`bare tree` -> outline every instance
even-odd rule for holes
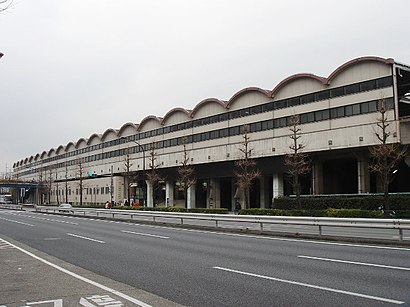
[[[136,176],[131,172],[131,168],[133,164],[131,162],[130,156],[127,148],[127,150],[124,163],[124,171],[123,175],[125,179],[126,182],[125,182],[127,194],[128,203],[130,206],[131,197],[130,192],[131,188],[131,184],[136,178]]]
[[[390,123],[388,119],[388,112],[391,108],[387,104],[385,99],[381,99],[378,104],[377,130],[375,134],[379,142],[379,144],[369,148],[371,159],[369,166],[370,171],[374,173],[379,177],[381,186],[383,193],[383,199],[385,216],[390,214],[389,186],[393,179],[394,172],[400,161],[406,157],[407,147],[403,146],[398,143],[389,143],[388,139],[392,133],[389,129]]]
[[[146,177],[152,188],[152,199],[154,203],[153,205],[155,208],[156,204],[156,196],[159,185],[159,182],[164,179],[160,176],[160,175],[157,170],[159,166],[160,165],[156,163],[157,156],[157,152],[156,154],[154,143],[151,146],[149,155],[149,168],[150,168],[146,173]]]
[[[52,173],[52,168],[50,167],[48,171],[49,171],[49,173],[47,181],[48,197],[48,204],[51,204],[51,195],[53,182]]]
[[[12,6],[13,2],[13,0],[0,0],[0,12],[2,12],[8,9]]]
[[[185,208],[187,208],[188,207],[187,200],[188,189],[193,185],[196,183],[195,171],[193,166],[189,164],[190,160],[186,147],[186,141],[184,138],[183,149],[183,158],[181,164],[177,171],[178,173],[178,179],[180,186],[184,191],[184,198]]]
[[[68,170],[67,161],[65,161],[65,203],[68,203]]]
[[[300,177],[310,172],[311,168],[311,162],[308,155],[304,151],[305,145],[300,141],[301,135],[300,120],[299,115],[291,115],[290,130],[291,134],[289,136],[292,142],[289,148],[291,152],[285,156],[284,164],[287,168],[287,171],[291,178],[291,182],[294,194],[296,195],[296,199],[298,208],[302,207],[300,199],[301,191]]]
[[[57,170],[56,169],[55,177],[56,193],[56,197],[57,205],[61,204],[60,203],[59,198],[59,189],[58,174]]]
[[[249,192],[252,188],[253,182],[255,179],[261,176],[261,172],[257,169],[255,161],[251,158],[252,154],[252,150],[249,146],[250,139],[248,133],[249,128],[246,124],[243,127],[243,141],[239,150],[241,154],[240,159],[235,161],[235,168],[234,173],[236,180],[236,184],[238,189],[244,191],[245,209],[250,208],[249,201]]]
[[[76,176],[78,181],[77,185],[79,190],[80,200],[80,206],[82,206],[83,202],[83,190],[85,186],[84,185],[84,178],[83,176],[85,171],[84,168],[83,162],[83,158],[78,158],[77,161],[77,169]]]

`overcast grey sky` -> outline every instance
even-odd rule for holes
[[[15,0],[12,8],[0,14],[0,52],[6,54],[0,60],[0,101],[1,105],[0,136],[0,173],[16,161],[97,133],[103,133],[109,128],[118,129],[127,122],[139,123],[147,115],[163,116],[174,107],[192,108],[203,99],[212,97],[227,100],[244,87],[255,86],[270,90],[283,79],[295,73],[307,72],[326,77],[342,63],[357,57],[370,55],[393,58],[399,62],[410,64],[410,0],[321,1],[215,0],[200,1],[190,0]]]

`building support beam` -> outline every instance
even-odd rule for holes
[[[272,185],[273,193],[273,198],[272,202],[274,203],[274,199],[280,197],[284,195],[283,176],[283,174],[275,173],[277,174],[273,174],[273,187]]]
[[[172,206],[170,207],[174,206],[174,182],[172,181],[167,181],[166,184],[166,193],[165,206],[167,207]]]

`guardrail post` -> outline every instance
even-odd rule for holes
[[[183,218],[179,219],[181,220],[181,225],[183,225]]]
[[[218,227],[218,220],[215,220],[216,225],[215,226],[217,229]]]
[[[399,228],[399,241],[403,241],[403,229]]]
[[[113,211],[112,214],[113,219],[115,214]]]
[[[155,216],[153,216],[153,222],[155,222],[156,218],[155,220]]]
[[[319,236],[322,236],[322,226],[321,225],[317,226],[319,227]]]
[[[263,231],[263,224],[264,223],[260,222],[260,231]]]
[[[133,214],[131,214],[131,220],[133,220]]]

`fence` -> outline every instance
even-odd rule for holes
[[[214,214],[180,213],[127,210],[103,209],[77,208],[73,208],[63,213],[76,215],[102,217],[119,218],[134,220],[141,220],[154,222],[158,222],[158,219],[165,219],[172,223],[182,225],[186,224],[190,221],[206,221],[210,225],[217,228],[221,228],[220,223],[232,223],[241,228],[240,224],[249,224],[258,225],[258,231],[263,232],[266,225],[279,225],[308,226],[316,228],[319,236],[323,236],[323,227],[361,228],[385,230],[397,230],[398,234],[398,240],[403,242],[404,238],[403,231],[410,231],[410,220],[400,219],[379,219],[357,218],[338,218],[316,217],[298,217],[276,216],[258,216]],[[55,207],[37,206],[35,211],[42,212],[48,212],[58,213],[61,209]]]

